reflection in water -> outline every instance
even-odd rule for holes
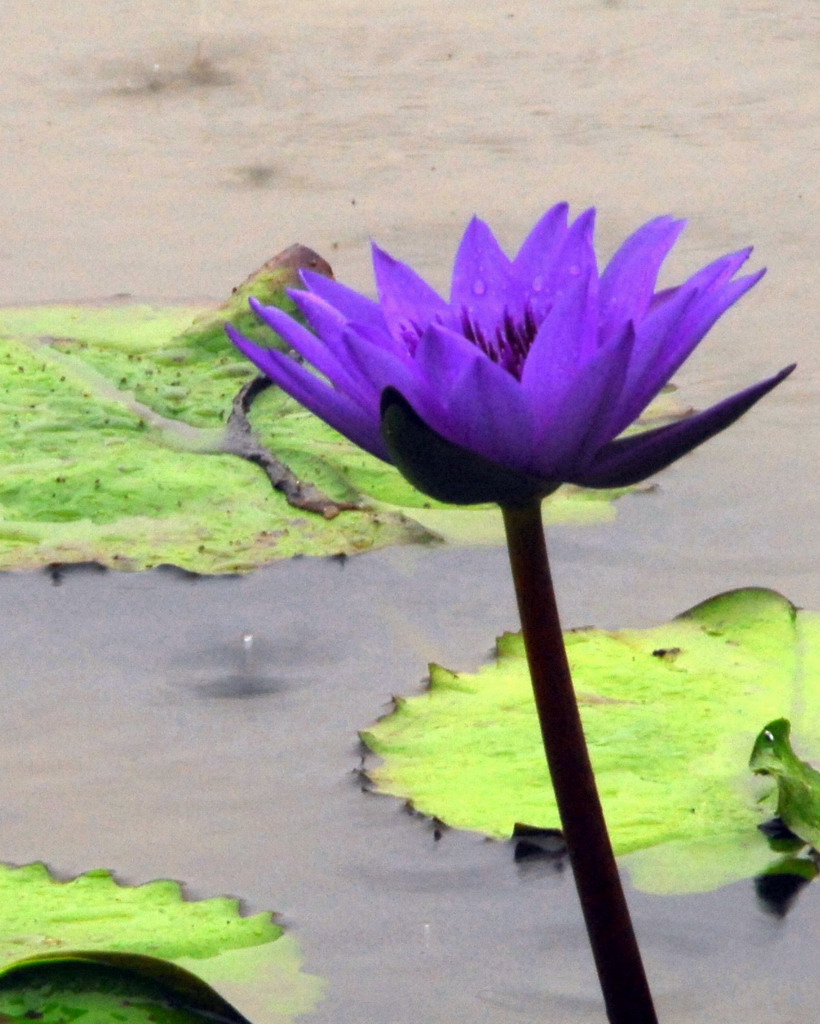
[[[237,671],[217,678],[209,682],[197,684],[194,688],[199,697],[209,699],[248,699],[272,694],[281,691],[286,683],[282,677],[265,675],[258,669],[257,660],[254,655],[254,637],[252,633],[244,633],[241,638],[239,652],[234,651],[230,653],[237,662]]]
[[[809,857],[785,857],[766,873],[755,878],[754,883],[755,891],[762,909],[779,918],[784,918],[792,908],[797,896],[809,882],[816,878],[820,870],[816,854],[813,850]]]
[[[555,828],[543,828],[516,822],[513,829],[512,840],[514,844],[514,858],[516,862],[538,860],[556,863],[565,859],[567,852],[566,842],[561,831]]]
[[[820,854],[792,832],[778,816],[759,825],[758,829],[767,837],[769,847],[782,857],[754,880],[755,891],[762,909],[779,918],[784,918],[791,909],[798,894],[806,885],[820,874]],[[808,850],[805,855],[798,856],[804,849]]]
[[[127,81],[110,89],[110,95],[127,97],[161,93],[166,91],[231,86],[235,81],[235,77],[219,67],[213,58],[207,55],[204,42],[200,40],[196,45],[194,54],[189,63],[170,65],[155,61],[149,64],[133,63],[129,69],[126,65],[112,65],[112,74],[120,79],[124,70],[128,77]]]
[[[233,169],[234,179],[230,182],[234,187],[257,188],[263,188],[274,184],[277,176],[277,168],[271,164],[255,164],[239,166]]]
[[[61,586],[67,575],[97,574],[109,571],[107,567],[96,562],[76,562],[70,563],[54,562],[46,566],[45,570],[54,586]]]

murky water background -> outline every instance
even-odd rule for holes
[[[407,814],[398,801],[360,792],[356,730],[386,709],[390,694],[415,690],[429,656],[450,666],[474,667],[487,652],[493,629],[514,623],[515,613],[502,553],[413,549],[382,552],[348,561],[311,560],[283,563],[241,580],[191,581],[165,571],[132,575],[76,570],[54,588],[46,575],[0,576],[5,635],[2,698],[6,742],[0,748],[2,858],[18,863],[40,857],[67,876],[102,864],[134,884],[157,876],[182,878],[196,897],[225,892],[241,895],[252,912],[276,907],[303,944],[308,969],[329,979],[328,999],[311,1019],[321,1024],[543,1021],[588,1024],[603,1018],[570,873],[513,863],[512,848],[468,833],[448,832],[436,843],[431,826]],[[817,1005],[818,885],[809,886],[783,921],[763,912],[750,880],[704,896],[659,898],[633,892],[630,896],[663,1022],[769,1022],[774,999],[782,1012],[811,1021]],[[595,590],[617,593],[615,575],[582,562],[562,583],[574,613],[592,606]],[[568,553],[556,532],[559,561]]]
[[[701,405],[797,359],[800,372],[737,426],[664,474],[658,492],[620,502],[619,520],[605,527],[553,530],[552,548],[566,624],[637,625],[659,621],[720,590],[748,584],[775,586],[798,604],[820,608],[815,501],[818,481],[817,236],[818,10],[801,0],[752,3],[414,3],[119,0],[105,5],[78,0],[46,5],[3,0],[0,23],[6,58],[0,71],[0,303],[113,296],[220,297],[262,261],[296,240],[318,249],[347,283],[369,288],[368,236],[411,262],[444,289],[462,226],[478,211],[513,248],[542,211],[558,199],[600,207],[600,251],[608,253],[640,222],[663,211],[688,216],[691,224],[669,262],[669,282],[750,241],[769,276],[719,324],[679,378],[688,400]],[[566,877],[521,875],[505,848],[450,833],[440,843],[392,802],[363,797],[352,781],[356,731],[378,714],[390,693],[414,690],[429,659],[472,668],[515,615],[502,551],[395,551],[365,556],[345,565],[297,560],[242,581],[189,584],[168,576],[73,575],[58,589],[41,576],[2,578],[4,727],[1,859],[44,859],[66,874],[108,864],[129,880],[179,876],[199,895],[228,891],[247,897],[251,909],[281,908],[305,947],[309,968],[331,980],[317,1022],[599,1020],[572,888]],[[747,884],[702,898],[633,900],[666,1021],[768,1021],[772,1005],[811,1020],[817,1004],[818,895],[813,886],[783,923],[762,915]],[[253,633],[253,665],[241,640]]]

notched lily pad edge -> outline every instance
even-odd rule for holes
[[[636,887],[647,892],[705,892],[736,881],[789,870],[782,862],[782,850],[771,844],[759,822],[752,820],[740,830],[733,821],[728,832],[710,835],[660,835],[654,843],[623,849],[617,860],[630,875]],[[369,729],[359,732],[361,760],[356,773],[364,790],[400,800],[409,812],[428,821],[439,837],[448,828],[474,833],[489,841],[509,841],[509,832],[456,821],[451,824],[448,813],[431,808],[429,793],[418,804],[406,779],[404,785],[388,771],[384,779],[379,777],[383,767],[391,764],[391,739],[378,735],[378,725],[401,710],[406,703],[421,710],[427,705],[421,699],[433,690],[477,693],[484,687],[475,678],[483,669],[460,674],[433,664],[419,692],[403,697],[394,696],[388,708]],[[801,630],[801,647],[807,640],[806,630],[819,628],[820,615],[800,609],[784,596],[766,587],[748,587],[726,591],[704,600],[676,616],[671,621],[643,631],[623,630],[612,632],[613,637],[647,633],[643,646],[654,661],[674,663],[682,649],[660,645],[653,650],[653,633],[676,628],[694,626],[708,637],[722,638],[724,631],[745,630],[758,621],[766,623],[770,609],[783,618],[772,620],[771,627],[777,633],[783,628]],[[495,651],[482,664],[490,669],[520,646],[520,634],[507,633],[497,639]],[[773,797],[768,786],[765,792],[750,775],[743,786],[762,811]],[[698,863],[699,877],[681,877],[679,869],[681,856]],[[573,636],[583,643],[585,634],[609,633],[589,627],[568,631],[568,643]],[[745,756],[740,752],[738,778],[744,778]],[[533,826],[554,826],[556,821],[532,821]],[[725,641],[730,650],[738,641]],[[741,614],[733,628],[735,611]]]
[[[819,874],[814,858],[791,858],[796,862],[791,868],[759,829],[725,836],[721,844],[712,844],[697,839],[687,842],[676,839],[618,855],[617,862],[630,878],[634,887],[642,892],[659,895],[686,895],[712,891],[745,880],[757,880],[772,874],[800,875],[803,865],[812,865],[812,878]],[[369,772],[385,759],[368,745],[368,732],[364,730],[358,733],[362,750],[361,763],[353,771],[357,784],[368,797],[383,798],[401,806],[404,813],[430,834],[432,840],[437,843],[449,833],[472,835],[478,843],[509,847],[511,866],[531,855],[519,852],[523,836],[528,832],[549,837],[547,843],[534,843],[545,848],[532,854],[558,870],[568,866],[568,857],[561,829],[550,824],[514,823],[507,837],[452,824],[418,807],[412,798],[382,790]],[[675,865],[681,853],[690,858],[698,847],[703,851],[703,870],[698,882],[681,884]],[[727,871],[723,860],[709,861],[712,846],[731,848],[735,870]]]
[[[190,895],[186,883],[172,878],[156,878],[136,883],[121,881],[115,871],[108,868],[92,868],[79,874],[61,873],[39,859],[22,863],[0,861],[0,886],[13,891],[16,886],[27,886],[29,899],[35,906],[37,894],[43,892],[47,901],[42,924],[46,927],[50,896],[59,901],[62,893],[73,890],[69,897],[82,909],[84,900],[89,907],[100,901],[127,899],[134,904],[132,919],[137,920],[142,906],[149,915],[158,904],[175,912],[178,916],[192,913],[208,924],[208,915],[217,917],[222,924],[241,923],[244,933],[239,936],[242,941],[216,945],[203,954],[201,945],[197,950],[191,947],[187,934],[179,957],[168,954],[167,961],[183,958],[206,960],[228,949],[239,949],[277,942],[285,933],[274,910],[247,914],[242,898],[224,894],[196,897]],[[166,930],[178,922],[165,912]],[[66,919],[73,925],[86,919],[80,914],[75,918]],[[129,951],[129,955],[144,955],[136,951]],[[118,952],[103,946],[101,951]],[[34,956],[44,955],[38,950]],[[56,953],[68,950],[51,950]],[[13,946],[18,940],[11,939]]]

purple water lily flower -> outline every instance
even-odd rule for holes
[[[758,281],[765,271],[736,278],[751,249],[722,256],[677,287],[655,291],[660,266],[685,224],[666,215],[648,222],[627,239],[600,274],[593,245],[594,209],[568,223],[568,205],[559,204],[543,215],[512,260],[505,255],[487,224],[475,217],[467,227],[456,258],[449,302],[406,265],[373,245],[378,302],[314,272],[302,272],[305,289],[289,292],[309,326],[303,326],[278,309],[252,302],[258,315],[317,371],[318,375],[286,354],[257,346],[228,325],[230,339],[269,377],[318,416],[371,454],[406,469],[383,427],[383,396],[394,395],[452,452],[463,452],[531,482],[543,496],[566,482],[594,488],[628,486],[651,476],[731,424],[791,372],[793,366],[683,421],[624,438],[619,437],[657,395],[719,317]],[[482,492],[465,500],[493,500]]]

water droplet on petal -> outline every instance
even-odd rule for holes
[[[487,287],[485,282],[480,279],[476,279],[473,284],[473,291],[476,296],[482,296],[486,293]]]
[[[568,269],[569,274],[576,277],[580,275],[581,271],[579,265],[571,265]]]
[[[254,637],[252,633],[247,633],[242,636],[242,643],[244,650],[248,652],[253,648]]]
[[[544,280],[543,276],[539,275],[533,279],[532,284],[532,288],[534,292],[541,292],[544,287]]]

